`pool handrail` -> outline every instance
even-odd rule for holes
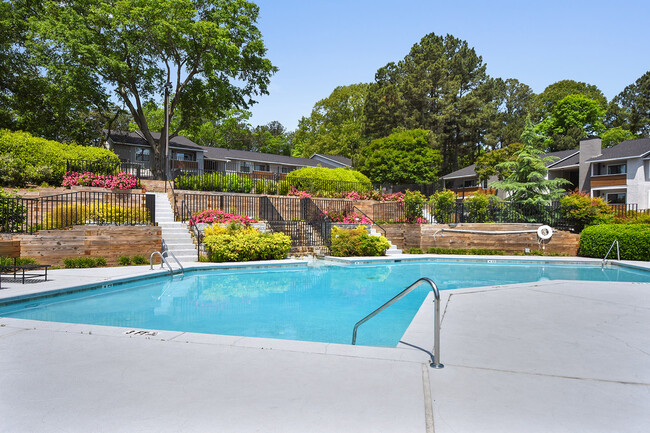
[[[165,250],[162,254],[163,257],[170,255],[176,262],[179,266],[182,274],[184,275],[184,268],[180,262],[174,254],[174,253],[168,250]]]
[[[357,328],[390,306],[422,284],[429,284],[434,295],[434,345],[433,354],[431,357],[430,367],[439,369],[445,367],[440,361],[440,296],[438,288],[434,281],[427,277],[422,277],[375,310],[356,323],[353,330],[352,345],[356,345]]]
[[[617,260],[620,261],[620,249],[618,239],[615,239],[610,247],[603,260],[601,264],[601,268],[603,268],[606,262],[606,260],[609,254],[615,245],[616,245],[617,256]]]
[[[173,269],[161,252],[157,251],[153,251],[151,254],[150,259],[150,270],[153,270],[153,259],[156,254],[160,256],[161,260],[161,264],[160,268],[162,269],[164,266],[164,264],[166,264],[171,275],[173,276]]]

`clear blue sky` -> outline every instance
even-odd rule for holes
[[[315,102],[328,96],[336,86],[373,81],[376,70],[389,62],[401,60],[424,35],[432,32],[440,35],[451,34],[468,42],[487,65],[488,74],[494,77],[515,78],[528,85],[538,94],[547,86],[562,79],[571,79],[597,85],[609,100],[650,69],[650,4],[649,0],[592,1],[578,0],[515,1],[361,0],[252,0],[260,6],[259,26],[268,50],[268,57],[280,70],[272,77],[268,95],[256,98],[260,102],[253,106],[251,124],[256,125],[278,120],[290,130],[295,129],[301,116],[309,116]]]

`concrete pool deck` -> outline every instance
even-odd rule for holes
[[[550,281],[546,282],[441,291],[443,317],[441,360],[446,367],[439,370],[428,368],[428,354],[407,345],[396,348],[381,348],[145,330],[0,318],[0,432],[62,431],[71,432],[119,431],[328,432],[644,432],[650,429],[650,283]],[[124,268],[50,271],[51,281],[24,285],[3,281],[0,299],[142,274],[148,267]],[[403,342],[431,350],[432,309],[429,297],[404,336]]]

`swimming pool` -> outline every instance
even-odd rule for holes
[[[331,263],[317,266],[257,267],[216,270],[192,270],[182,277],[161,276],[100,287],[47,298],[33,299],[0,306],[0,316],[47,321],[230,335],[349,344],[354,324],[418,278],[426,276],[436,281],[440,290],[550,280],[576,280],[650,282],[650,272],[618,266],[602,268],[596,264],[573,264],[546,262],[505,262],[497,260],[435,260],[345,264]],[[430,289],[425,286],[421,286],[359,329],[357,344],[379,346],[396,346]]]

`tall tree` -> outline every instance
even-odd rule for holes
[[[612,100],[609,110],[609,124],[613,127],[619,126],[630,131],[634,135],[642,137],[650,137],[650,71],[648,71],[632,84],[628,86]]]
[[[561,80],[546,87],[544,91],[535,97],[533,109],[533,121],[538,122],[550,115],[557,103],[567,96],[576,94],[583,95],[588,98],[596,101],[603,107],[607,107],[607,100],[603,93],[599,90],[597,86],[572,80]]]
[[[548,151],[556,151],[577,148],[579,140],[589,135],[598,135],[606,129],[603,122],[606,111],[605,107],[599,102],[580,94],[572,94],[565,97],[556,103],[548,114],[536,128],[537,132],[545,137],[545,144]]]
[[[527,85],[515,79],[490,79],[489,83],[494,92],[495,108],[494,112],[490,120],[488,131],[485,137],[485,144],[492,149],[500,149],[518,141],[524,129],[526,118],[530,113],[534,103],[535,95],[531,88]]]
[[[218,118],[231,107],[247,107],[254,102],[253,96],[266,93],[270,77],[276,69],[265,56],[266,51],[259,31],[255,25],[259,10],[257,6],[244,0],[105,0],[61,1],[45,0],[41,11],[30,19],[30,38],[34,49],[51,50],[71,65],[79,66],[92,73],[98,82],[105,84],[106,91],[113,89],[132,116],[134,121],[153,150],[153,169],[157,177],[165,177],[163,145],[167,138],[166,129],[162,127],[160,141],[154,140],[143,106],[146,101],[159,98],[165,83],[171,83],[169,110],[163,121],[166,126],[177,115],[180,119],[178,126],[168,134],[173,137],[181,130],[201,123],[206,118]]]
[[[338,87],[326,98],[319,101],[315,104],[309,117],[303,117],[300,121],[294,136],[294,155],[308,158],[315,153],[319,153],[344,156],[356,160],[361,148],[368,142],[363,135],[363,130],[365,119],[364,111],[368,85],[364,83]]]
[[[386,137],[371,141],[362,151],[357,168],[374,182],[380,183],[403,184],[428,183],[436,180],[441,160],[440,153],[434,149],[434,135],[429,131],[418,129],[416,130],[396,130]]]
[[[422,128],[431,131],[436,135],[443,158],[443,172],[452,171],[473,161],[479,153],[492,110],[492,93],[486,83],[487,78],[486,67],[481,58],[466,42],[449,35],[443,37],[431,33],[414,45],[408,55],[398,63],[390,63],[377,71],[374,83],[370,86],[366,108],[366,134],[372,138],[384,137],[397,127],[408,129]]]

